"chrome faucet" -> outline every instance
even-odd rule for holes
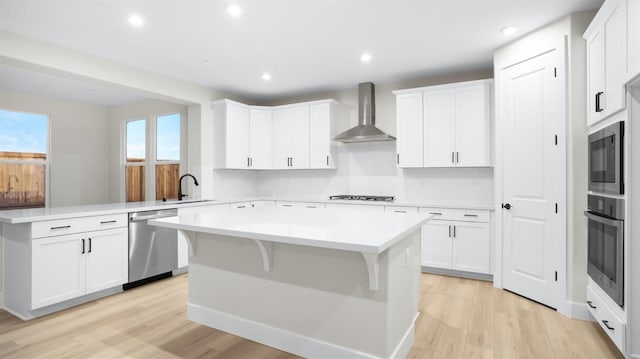
[[[181,201],[183,197],[188,196],[182,193],[182,179],[185,177],[190,177],[194,180],[194,184],[197,186],[199,186],[199,184],[196,178],[192,175],[188,173],[187,174],[183,174],[179,179],[178,198],[179,201]]]

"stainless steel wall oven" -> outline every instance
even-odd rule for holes
[[[588,275],[617,303],[622,307],[624,302],[624,199],[606,197],[595,195],[588,195],[588,210],[584,212],[588,220]]]

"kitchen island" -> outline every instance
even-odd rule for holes
[[[312,358],[404,358],[413,344],[414,324],[418,311],[420,262],[420,226],[431,218],[425,214],[406,214],[300,210],[294,212],[277,208],[253,208],[249,210],[224,213],[207,212],[148,221],[152,225],[178,229],[190,242],[188,318],[193,321],[299,355]]]

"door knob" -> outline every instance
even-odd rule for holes
[[[502,208],[509,210],[512,208],[511,204],[509,203],[504,203],[506,204],[502,204]]]

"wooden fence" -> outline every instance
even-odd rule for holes
[[[44,207],[45,203],[46,173],[46,165],[42,163],[0,163],[0,209],[14,209],[23,208]],[[42,161],[46,159],[46,154],[42,153],[8,152],[4,152],[0,151],[0,159],[21,160],[35,160]]]
[[[178,184],[180,167],[179,164],[168,164],[164,165],[156,165],[156,194],[155,199],[160,200],[164,198],[171,199],[177,199],[178,195]],[[145,181],[145,166],[126,166],[126,198],[127,202],[144,201],[146,188]]]

